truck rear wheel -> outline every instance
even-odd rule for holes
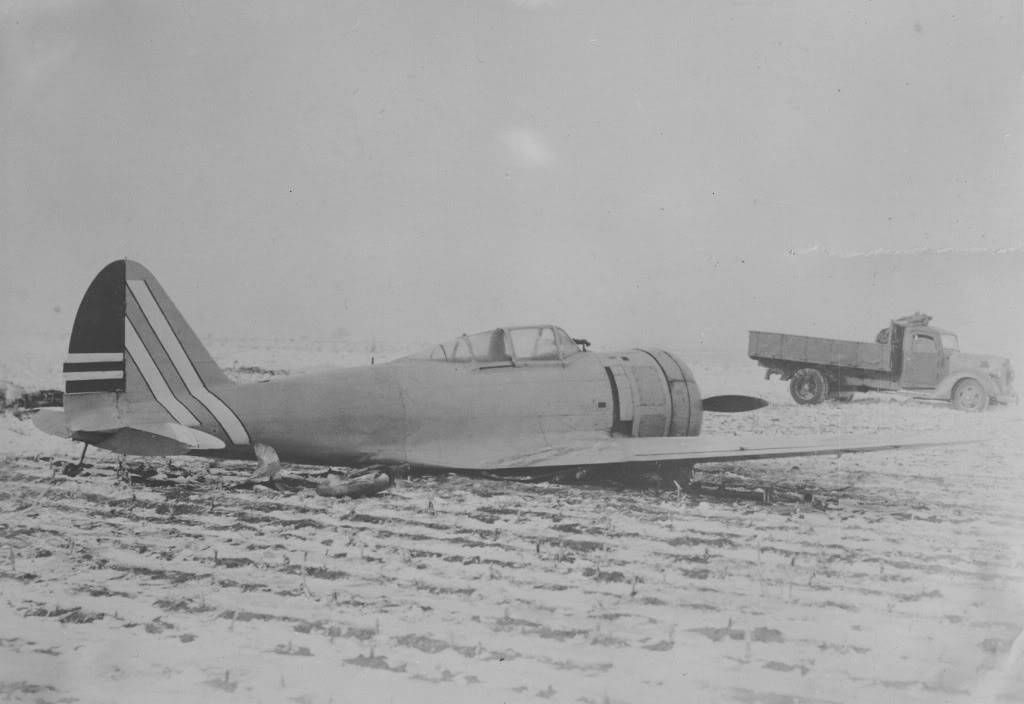
[[[979,382],[974,379],[967,378],[959,381],[954,387],[951,396],[951,404],[958,410],[973,412],[985,410],[990,402],[988,394]]]
[[[802,368],[795,373],[790,382],[790,392],[793,399],[799,404],[820,404],[828,395],[828,380],[819,370],[812,368]]]

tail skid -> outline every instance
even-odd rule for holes
[[[57,436],[68,432],[72,438],[128,454],[178,454],[189,451],[247,447],[252,442],[242,420],[217,392],[232,386],[150,271],[129,259],[109,263],[94,279],[81,302],[76,316],[64,370],[65,390],[63,420],[51,414],[39,418],[38,427]]]

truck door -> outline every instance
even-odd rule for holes
[[[929,332],[912,332],[908,331],[903,344],[904,353],[901,386],[905,388],[934,388],[940,380],[942,356],[935,335]]]

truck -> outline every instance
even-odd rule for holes
[[[791,396],[799,404],[817,404],[827,400],[849,401],[857,391],[906,392],[917,398],[946,401],[961,411],[982,411],[992,403],[1017,403],[1018,397],[1013,387],[1014,375],[1010,361],[1003,357],[962,353],[955,333],[930,325],[933,317],[920,313],[895,319],[878,333],[874,342],[862,342],[759,331],[749,331],[749,356],[766,369],[765,379],[778,375],[789,384]]]

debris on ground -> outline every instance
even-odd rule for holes
[[[13,383],[0,381],[0,411],[11,411],[16,417],[20,418],[36,409],[46,407],[58,407],[63,405],[63,391],[58,389],[51,389],[29,390],[19,385]]]
[[[386,472],[379,470],[374,470],[355,476],[340,476],[331,472],[315,489],[316,493],[322,496],[358,498],[369,496],[382,492],[393,485],[393,478]]]

